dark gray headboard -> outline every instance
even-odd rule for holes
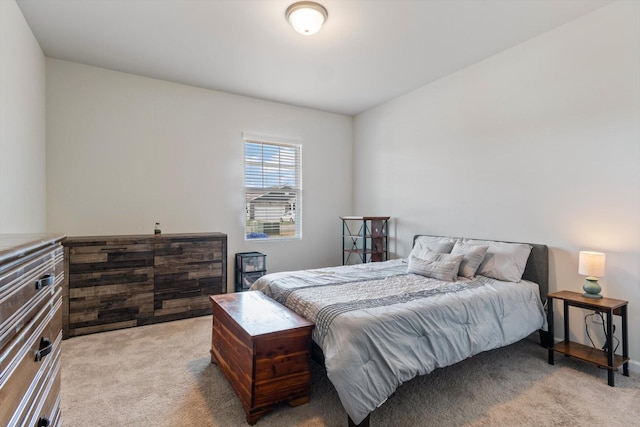
[[[539,284],[540,290],[540,295],[543,302],[546,301],[546,297],[549,291],[549,264],[548,249],[547,245],[531,243],[525,243],[532,247],[531,253],[528,259],[522,278]],[[413,239],[414,243],[417,237],[422,235],[415,235]],[[523,243],[521,242],[505,242],[508,243]],[[451,237],[449,236],[434,236],[437,237]]]

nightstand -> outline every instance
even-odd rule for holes
[[[583,297],[581,293],[568,291],[561,291],[547,295],[548,307],[547,313],[549,334],[548,351],[548,363],[554,365],[554,352],[558,352],[599,366],[608,370],[608,385],[614,387],[614,371],[623,365],[623,376],[629,376],[628,363],[628,334],[627,309],[628,301],[609,298],[595,299]],[[606,351],[569,341],[569,307],[576,307],[599,312],[606,313],[606,331],[609,343]],[[554,330],[553,299],[558,299],[564,301],[564,341],[556,343],[553,336]],[[622,356],[614,354],[613,335],[613,315],[621,316],[622,330]]]

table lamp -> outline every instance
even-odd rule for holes
[[[578,273],[581,275],[587,276],[583,288],[584,292],[582,296],[596,299],[603,298],[600,293],[601,289],[597,277],[604,277],[605,261],[605,253],[586,251],[579,251],[579,266]]]

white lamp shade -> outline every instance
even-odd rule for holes
[[[328,16],[326,9],[318,3],[304,1],[302,2],[294,3],[286,10],[286,17],[294,29],[299,33],[305,35],[312,35],[318,32],[321,28]]]
[[[593,277],[603,277],[605,269],[605,253],[586,251],[579,251],[579,266],[578,273],[581,275]]]

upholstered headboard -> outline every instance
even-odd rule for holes
[[[532,247],[531,253],[529,257],[523,274],[522,279],[531,281],[537,283],[540,288],[540,295],[543,302],[546,301],[546,297],[549,291],[549,266],[548,249],[547,245],[531,243],[525,243]],[[421,235],[415,235],[413,239],[414,245],[416,239]],[[505,242],[508,243],[524,243],[522,242]],[[450,236],[441,236],[445,238]]]

